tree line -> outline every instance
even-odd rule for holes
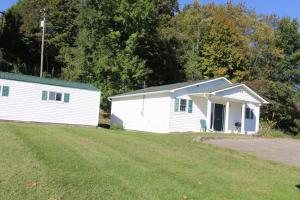
[[[48,77],[91,83],[101,89],[102,95],[101,107],[105,110],[109,110],[108,96],[128,91],[142,88],[145,82],[148,86],[153,86],[184,81],[206,79],[223,76],[234,82],[243,82],[270,101],[269,105],[263,106],[261,114],[263,119],[273,121],[276,127],[290,133],[296,134],[300,132],[300,44],[299,21],[286,17],[280,18],[275,15],[260,15],[243,4],[233,4],[230,0],[226,5],[207,4],[203,5],[197,2],[186,6],[180,12],[177,0],[22,0],[7,10],[0,20],[4,22],[0,29],[0,70],[33,75],[39,75],[41,33],[40,24],[42,8],[46,8],[47,16],[46,43],[44,75]]]

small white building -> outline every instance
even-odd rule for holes
[[[204,131],[253,134],[259,132],[259,118],[261,105],[268,102],[244,84],[234,84],[222,77],[209,80],[179,83],[147,88],[127,93],[109,97],[112,103],[111,112],[111,126],[117,125],[121,126],[125,129],[160,133],[179,132],[195,132]]]
[[[74,82],[37,77],[25,75],[4,72],[0,72],[0,120],[7,120],[31,122],[70,124],[94,126],[98,126],[100,95],[100,91],[92,85]]]

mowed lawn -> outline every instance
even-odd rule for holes
[[[192,139],[202,134],[169,134],[165,135],[78,127],[53,125],[44,125],[0,122],[0,199],[43,199],[47,200],[64,199],[152,199],[228,199],[281,199],[300,199],[300,190],[296,187],[300,182],[300,169],[269,161],[264,161],[253,156],[219,148],[193,141]]]

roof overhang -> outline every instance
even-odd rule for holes
[[[232,84],[227,78],[223,77],[218,77],[220,78],[217,78],[205,81],[198,83],[193,84],[183,87],[177,88],[170,91],[173,92],[177,90],[184,89],[190,87],[199,85],[207,83],[218,80],[222,80],[222,79],[226,81],[227,83]]]
[[[217,93],[221,92],[235,88],[239,87],[243,87],[245,89],[252,95],[262,103],[265,104],[269,104],[269,102],[267,101],[251,89],[247,86],[244,84],[240,84],[238,85],[234,85],[234,86],[222,89],[211,92],[193,93],[189,95],[192,96],[200,96],[204,97],[211,96],[216,96],[217,94]],[[232,98],[227,98],[230,99]],[[243,101],[245,100],[240,100]],[[257,102],[252,102],[255,103]]]
[[[117,99],[130,97],[141,96],[145,95],[158,94],[166,93],[170,93],[170,90],[161,90],[163,91],[148,92],[133,94],[122,95],[112,96],[108,97],[108,100],[111,101],[113,99]]]

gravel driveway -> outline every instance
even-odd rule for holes
[[[247,152],[254,153],[256,156],[264,159],[278,161],[293,166],[300,167],[300,140],[283,138],[278,139],[252,138],[250,139],[211,139],[204,141],[206,143],[223,147],[241,151],[242,152]]]

